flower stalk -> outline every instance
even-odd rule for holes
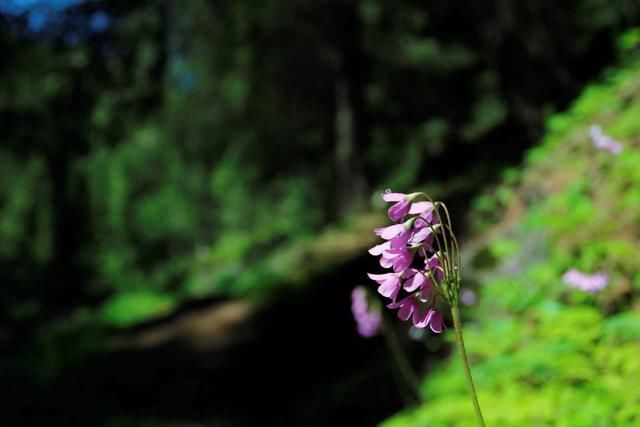
[[[485,426],[477,395],[473,381],[463,338],[459,306],[461,277],[460,266],[461,262],[459,245],[453,230],[450,214],[444,203],[432,200],[426,193],[395,193],[388,190],[381,195],[384,201],[394,203],[388,210],[389,219],[395,224],[384,227],[376,228],[373,233],[385,240],[368,251],[375,256],[380,256],[379,265],[391,271],[383,274],[368,274],[378,285],[378,293],[392,301],[386,307],[398,310],[397,317],[405,321],[410,320],[415,328],[429,328],[435,333],[441,333],[443,329],[443,317],[440,308],[446,303],[451,310],[454,326],[456,339],[462,360],[465,375],[479,427]]]
[[[459,306],[456,301],[451,307],[452,316],[454,325],[456,340],[461,357],[466,380],[472,400],[477,421],[479,426],[484,427],[485,425],[473,380],[469,363],[463,338],[462,327],[460,316]]]

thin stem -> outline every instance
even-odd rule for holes
[[[452,304],[451,308],[455,331],[456,338],[463,364],[465,375],[470,393],[472,398],[475,413],[479,427],[485,427],[485,425],[481,411],[477,395],[473,381],[469,364],[464,343],[461,324],[459,306],[456,299]]]
[[[383,334],[386,340],[389,349],[397,367],[399,372],[413,393],[418,402],[420,401],[419,386],[419,381],[411,366],[407,356],[400,343],[391,323],[385,319],[383,327]]]
[[[445,223],[442,221],[442,217],[440,216],[439,207],[445,205],[439,202],[436,206],[435,212],[437,216],[439,224],[441,224],[442,232],[443,236],[442,236],[444,243],[444,250],[448,257],[452,256],[449,250],[448,240],[444,234],[446,227]],[[450,263],[445,263],[441,265],[445,271],[445,277],[450,277],[449,271],[453,267],[447,264]],[[445,211],[446,213],[446,206]]]
[[[457,264],[456,265],[460,266],[460,255],[459,246],[456,238],[454,233],[453,232],[451,220],[448,209],[444,203],[441,204],[444,210],[447,217],[449,233],[452,238],[453,242],[455,246],[457,260]]]
[[[418,404],[419,402],[414,391],[410,385],[406,381],[400,371],[395,361],[395,360],[391,354],[386,355],[390,360],[391,372],[398,391],[399,396],[403,403],[407,407]]]

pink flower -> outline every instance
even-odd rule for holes
[[[388,187],[382,195],[382,199],[387,202],[398,202],[402,200],[407,198],[407,194],[403,193],[395,193],[391,191]]]
[[[413,313],[413,325],[417,328],[424,328],[429,326],[431,330],[435,333],[441,333],[443,329],[443,319],[442,315],[440,311],[434,308],[429,308],[422,316],[416,309]]]
[[[392,267],[394,272],[399,273],[410,267],[415,255],[415,252],[406,248],[405,246],[400,248],[394,248],[387,250],[383,252],[380,261],[380,265],[385,268]]]
[[[382,320],[382,316],[378,311],[372,310],[368,303],[365,289],[361,287],[355,287],[352,292],[352,311],[356,324],[357,331],[362,337],[369,338],[375,336],[378,332],[381,326]]]
[[[394,303],[401,288],[408,292],[413,292],[422,289],[427,296],[432,286],[430,280],[419,270],[412,268],[408,268],[400,273],[392,273],[376,274],[368,273],[368,277],[379,284],[378,291],[382,296],[390,298]]]
[[[388,215],[391,220],[396,223],[402,221],[407,214],[421,214],[429,210],[433,209],[433,204],[430,202],[420,202],[412,203],[412,201],[419,193],[406,194],[404,193],[395,193],[388,189],[382,195],[383,200],[387,202],[395,202],[388,210]]]
[[[406,233],[407,231],[404,224],[395,224],[393,225],[374,229],[374,234],[381,237],[386,240],[390,240],[396,237],[402,233]]]
[[[400,274],[395,273],[375,274],[368,273],[369,278],[375,281],[379,284],[378,291],[382,296],[389,298],[394,302],[401,288],[401,283]]]
[[[423,302],[427,302],[434,292],[433,285],[432,283],[429,279],[423,286],[420,291],[419,295],[419,299]]]
[[[609,136],[604,133],[602,129],[599,125],[595,125],[590,127],[590,136],[592,140],[594,147],[610,153],[614,155],[618,155],[622,150],[622,145]]]
[[[391,242],[388,241],[381,244],[377,245],[373,247],[368,251],[371,255],[378,256],[382,254],[385,250],[391,249]]]
[[[591,275],[587,275],[576,269],[570,269],[563,275],[562,279],[565,284],[569,286],[586,292],[595,293],[600,291],[608,285],[609,277],[606,273],[599,273]]]
[[[430,227],[425,227],[420,229],[419,229],[413,233],[412,233],[410,238],[407,242],[413,244],[418,244],[424,242],[431,235],[433,231]]]
[[[416,299],[412,295],[405,298],[398,302],[392,303],[386,306],[393,309],[397,308],[399,309],[397,315],[401,320],[406,321],[411,317],[413,313],[418,307]]]
[[[439,215],[435,209],[437,205],[430,201],[413,201],[424,194],[420,193],[394,193],[388,190],[381,195],[384,201],[393,203],[388,212],[390,219],[396,223],[385,227],[375,228],[374,233],[383,239],[383,242],[369,249],[370,254],[378,257],[381,267],[392,270],[383,274],[369,274],[369,278],[377,282],[379,294],[391,300],[389,308],[398,309],[397,316],[403,320],[410,320],[418,328],[429,328],[436,333],[440,333],[443,328],[442,314],[435,307],[436,298],[446,298],[446,293],[442,293],[442,287],[451,285],[451,281],[443,284],[445,272],[439,257],[448,260],[447,267],[455,262],[441,245],[443,239],[449,236],[439,220]]]
[[[423,273],[415,269],[408,269],[410,275],[404,283],[403,287],[405,291],[409,292],[413,292],[417,290],[421,289],[430,281],[424,275]]]
[[[405,198],[392,205],[388,210],[388,215],[391,220],[395,222],[401,221],[409,212],[411,207],[411,202]]]
[[[387,305],[388,308],[399,309],[397,314],[398,318],[404,321],[408,320],[410,317],[412,320],[412,324],[417,328],[424,328],[428,326],[435,333],[441,333],[443,329],[443,319],[440,311],[432,307],[428,308],[424,313],[420,313],[418,302],[413,296],[409,296],[400,301]]]
[[[425,201],[421,201],[423,202],[416,202],[412,203],[411,207],[408,213],[411,214],[422,214],[433,210],[433,205],[431,202]]]
[[[439,281],[443,280],[444,276],[444,270],[440,264],[439,258],[435,254],[428,258],[425,262],[425,266],[426,270],[430,271],[433,276]]]

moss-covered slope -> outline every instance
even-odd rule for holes
[[[554,115],[548,120],[547,135],[540,145],[530,151],[522,168],[506,174],[504,182],[493,192],[477,199],[474,216],[482,249],[475,258],[475,264],[491,261],[491,267],[472,270],[480,295],[479,304],[466,310],[470,316],[465,333],[481,402],[488,426],[640,426],[640,243],[640,59],[633,59],[628,48],[625,63],[619,70],[607,72],[602,82],[587,87],[567,112]],[[397,415],[385,423],[386,427],[423,426],[474,426],[475,422],[458,356],[453,354],[423,382],[423,405]],[[603,272],[610,276],[609,284],[602,292],[591,294],[567,287],[561,276],[572,267],[589,274]],[[622,144],[623,152],[617,156],[594,148],[589,133],[591,125],[601,125],[604,131]],[[633,46],[640,34],[636,32],[625,36],[627,47]]]

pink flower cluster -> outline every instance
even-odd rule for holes
[[[609,136],[604,133],[601,127],[597,125],[591,126],[589,131],[594,147],[610,153],[616,155],[620,154],[622,150],[622,145]]]
[[[569,286],[583,291],[592,293],[599,292],[607,286],[609,278],[607,274],[603,273],[599,273],[591,275],[587,275],[576,269],[570,269],[563,275],[562,279],[565,284]]]
[[[414,326],[418,328],[430,327],[433,332],[440,333],[443,328],[443,320],[441,312],[435,308],[435,281],[443,281],[444,271],[433,247],[435,234],[441,228],[434,204],[429,201],[414,201],[421,193],[404,194],[387,191],[381,195],[384,201],[394,203],[388,210],[389,217],[395,224],[385,227],[375,229],[374,233],[385,241],[370,249],[369,253],[375,256],[380,256],[380,266],[392,271],[382,274],[368,274],[369,278],[378,283],[378,293],[391,300],[389,308],[398,309],[398,317],[403,320],[411,319]],[[402,291],[404,295],[402,299],[397,299]]]
[[[352,304],[351,308],[356,324],[357,331],[362,337],[369,338],[375,336],[379,331],[382,321],[382,317],[379,311],[372,310],[368,303],[365,289],[361,287],[357,287],[353,289],[351,297],[352,299]]]

